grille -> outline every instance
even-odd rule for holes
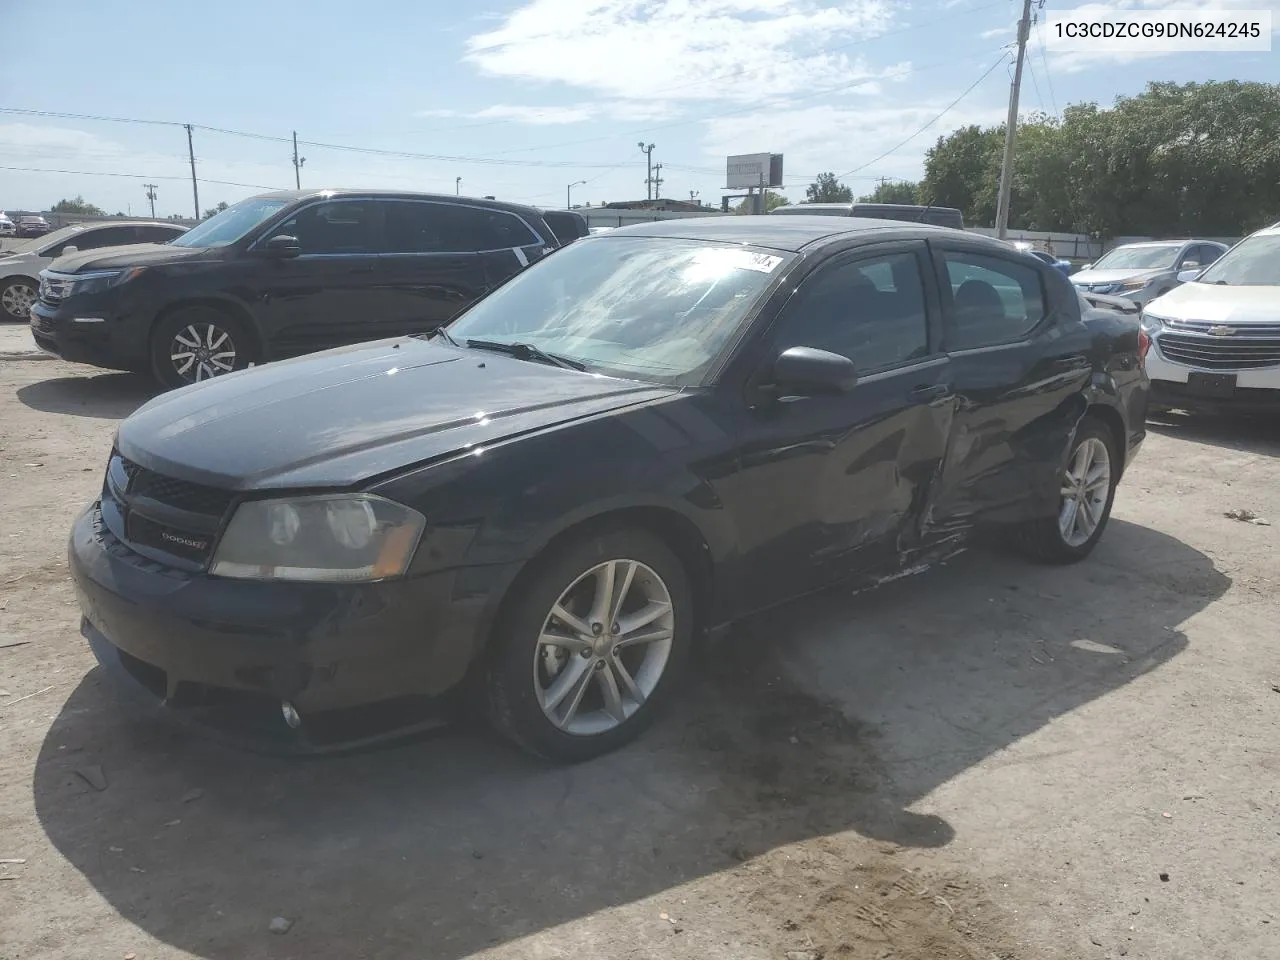
[[[1280,365],[1280,338],[1230,336],[1218,337],[1187,335],[1166,332],[1158,336],[1157,343],[1161,354],[1170,361],[1207,369],[1252,369]]]
[[[95,537],[102,543],[105,550],[110,554],[148,572],[157,573],[179,580],[191,580],[191,575],[174,567],[159,563],[137,553],[115,535],[105,523],[100,510],[95,510],[92,520]]]
[[[122,457],[121,464],[129,481],[127,493],[131,497],[146,497],[171,507],[194,513],[218,517],[222,516],[231,504],[234,494],[217,488],[168,477],[151,471]]]

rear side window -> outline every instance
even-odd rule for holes
[[[540,241],[519,218],[505,212],[443,203],[404,201],[394,201],[387,204],[386,251],[394,253],[448,253],[475,252],[533,245]]]
[[[136,228],[139,243],[166,243],[181,235],[184,231],[162,226],[140,226]]]
[[[1045,301],[1039,272],[1035,268],[998,257],[957,251],[942,251],[952,295],[953,310],[947,335],[947,349],[960,350],[1008,343],[1022,338],[1038,325],[1045,316]]]

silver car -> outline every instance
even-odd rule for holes
[[[1119,246],[1072,276],[1071,281],[1080,291],[1125,297],[1142,306],[1179,285],[1178,274],[1185,271],[1202,269],[1219,258],[1229,247],[1219,242],[1195,239],[1133,243]]]
[[[97,223],[74,224],[35,238],[8,245],[0,255],[0,320],[28,321],[30,308],[37,299],[40,272],[71,247],[81,250],[145,243],[166,243],[187,231],[183,225],[146,221],[106,221]]]

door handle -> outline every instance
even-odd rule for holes
[[[950,385],[945,384],[933,384],[929,385],[921,385],[914,388],[910,391],[910,395],[913,400],[921,402],[931,401],[948,395],[951,391]]]

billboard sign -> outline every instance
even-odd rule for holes
[[[731,189],[757,188],[762,186],[775,187],[782,185],[783,167],[783,155],[766,153],[729,156],[727,160],[726,173],[726,188]]]

